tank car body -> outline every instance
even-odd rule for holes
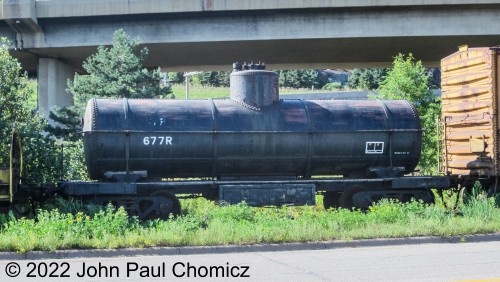
[[[89,174],[92,179],[101,180],[114,173],[134,171],[144,172],[149,179],[206,177],[216,179],[259,177],[276,178],[286,177],[303,178],[319,175],[339,175],[353,177],[402,176],[413,171],[419,161],[422,134],[418,114],[408,101],[350,100],[280,100],[278,94],[278,77],[276,73],[263,70],[244,70],[235,72],[231,76],[231,99],[187,100],[153,100],[93,99],[89,101],[84,120],[84,141],[85,155]]]

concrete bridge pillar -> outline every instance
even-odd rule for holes
[[[73,79],[76,70],[72,67],[59,60],[51,58],[40,58],[38,62],[38,104],[39,112],[48,118],[50,111],[54,105],[60,107],[73,105],[73,98],[71,94],[66,91],[67,87],[67,79]]]

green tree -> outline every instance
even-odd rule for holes
[[[68,90],[74,97],[75,106],[52,110],[50,117],[61,127],[49,127],[48,131],[57,136],[73,140],[77,138],[75,133],[81,130],[80,121],[88,100],[95,97],[116,98],[173,98],[171,87],[163,84],[163,78],[159,69],[149,70],[143,67],[148,55],[148,48],[139,49],[139,39],[131,40],[121,28],[114,33],[112,47],[107,47],[102,45],[97,48],[97,53],[87,58],[83,64],[86,74],[75,74],[73,81],[68,80]]]
[[[185,79],[182,72],[170,72],[169,71],[168,76],[169,83],[180,84],[178,83],[182,83],[186,80]]]
[[[8,49],[10,42],[5,38],[1,38],[0,41],[0,124],[0,166],[8,166],[9,162],[9,148],[10,136],[12,128],[19,125],[27,123],[30,119],[30,114],[28,108],[24,106],[28,101],[30,88],[28,87],[26,75],[22,71],[21,66],[17,60],[10,56]]]
[[[310,88],[314,87],[315,89],[319,89],[325,85],[327,81],[323,81],[319,78],[317,70],[284,70],[278,71],[279,77],[279,82],[281,87],[292,88]]]
[[[222,71],[219,71],[215,72],[212,85],[216,87],[229,87],[230,85],[230,72]]]
[[[23,152],[23,176],[26,183],[53,183],[57,180],[63,178],[70,178],[82,172],[82,167],[74,166],[71,172],[74,175],[63,174],[60,165],[62,160],[56,142],[45,133],[46,121],[36,114],[36,106],[32,101],[36,94],[36,87],[34,87],[34,82],[28,80],[21,67],[18,61],[9,54],[8,48],[10,44],[4,37],[0,41],[0,162],[0,166],[9,166],[9,157],[11,132],[13,127],[16,127],[20,133]],[[67,161],[76,159],[80,156],[73,154],[74,150],[68,149],[69,156],[65,164],[70,165]]]
[[[353,89],[366,90],[374,90],[378,88],[380,84],[384,79],[387,74],[387,69],[383,68],[368,68],[366,69],[356,69],[352,70],[349,76],[347,83],[349,87]]]
[[[26,115],[26,108],[16,100],[28,101],[29,89],[26,76],[22,71],[20,64],[17,60],[10,56],[8,49],[9,43],[6,38],[1,38],[0,45],[0,114],[0,122],[1,128],[9,127],[13,124],[6,124],[9,122],[23,121]]]
[[[138,51],[139,41],[137,38],[131,40],[121,28],[114,33],[113,38],[112,46],[108,48],[102,45],[97,48],[97,53],[86,59],[83,66],[87,74],[82,75],[76,74],[73,81],[68,80],[68,91],[74,95],[76,105],[85,105],[89,99],[95,97],[126,98],[167,98],[172,92],[170,87],[161,85],[163,78],[159,68],[151,71],[143,67],[149,52],[146,47]]]
[[[229,77],[230,73],[229,72],[221,71],[212,71],[210,72],[202,72],[193,76],[192,79],[193,84],[198,85],[204,86],[221,87],[229,87]]]
[[[387,75],[378,88],[379,94],[371,98],[384,99],[402,99],[412,101],[415,105],[420,116],[423,132],[423,144],[421,157],[419,167],[424,173],[431,174],[437,172],[437,151],[436,118],[440,115],[441,108],[440,99],[435,96],[432,91],[430,74],[426,72],[426,70],[421,61],[417,61],[411,53],[407,56],[399,53],[394,59],[393,68],[388,71]]]

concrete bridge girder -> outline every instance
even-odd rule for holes
[[[47,107],[60,98],[63,105],[70,100],[60,95],[66,88],[66,82],[62,83],[63,77],[69,78],[68,72],[80,71],[83,60],[96,51],[96,47],[101,44],[111,44],[112,34],[117,28],[123,28],[131,38],[138,37],[151,52],[146,67],[161,67],[169,71],[210,70],[229,70],[233,61],[264,60],[270,69],[311,68],[340,68],[388,66],[396,53],[412,53],[429,66],[437,66],[441,58],[454,51],[458,45],[489,46],[500,44],[500,1],[436,0],[379,0],[373,1],[347,0],[298,1],[246,0],[100,0],[53,0],[49,1],[21,0],[8,0],[0,11],[0,32],[15,40],[23,39],[23,51],[12,51],[27,70],[38,71],[39,80],[60,77],[57,91],[47,82],[40,82],[40,95],[54,95],[59,98],[41,98],[39,107]],[[18,2],[24,6],[16,16],[6,15],[5,5]]]
[[[111,44],[112,33],[121,27],[132,37],[138,37],[150,50],[149,66],[159,66],[175,69],[204,69],[229,65],[233,60],[264,60],[271,65],[335,64],[354,65],[388,63],[397,52],[412,51],[425,62],[435,64],[439,61],[438,55],[450,53],[458,46],[454,43],[476,45],[482,43],[493,45],[498,44],[500,32],[500,4],[494,9],[490,7],[459,7],[431,9],[416,9],[401,8],[365,10],[335,9],[331,10],[258,12],[241,11],[234,13],[212,13],[200,15],[152,15],[133,18],[116,17],[112,19],[52,19],[38,20],[44,31],[43,40],[38,40],[39,34],[24,34],[24,48],[40,57],[50,57],[59,58],[78,68],[85,57],[93,53],[99,44]],[[433,44],[444,47],[442,52],[432,50]]]

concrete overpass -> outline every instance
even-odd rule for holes
[[[67,78],[71,78],[75,71],[81,71],[81,62],[94,52],[99,44],[111,44],[112,32],[121,27],[132,37],[139,37],[142,43],[149,48],[150,54],[147,67],[161,67],[170,71],[228,69],[232,61],[265,61],[269,68],[339,68],[388,66],[397,52],[411,52],[429,66],[436,66],[441,58],[456,50],[458,45],[489,46],[500,44],[500,1],[479,0],[308,0],[112,0],[4,0],[0,8],[0,35],[5,35],[13,41],[14,55],[21,60],[23,67],[38,74],[40,89],[40,107],[45,109],[55,104],[71,104],[71,97],[64,92]]]

